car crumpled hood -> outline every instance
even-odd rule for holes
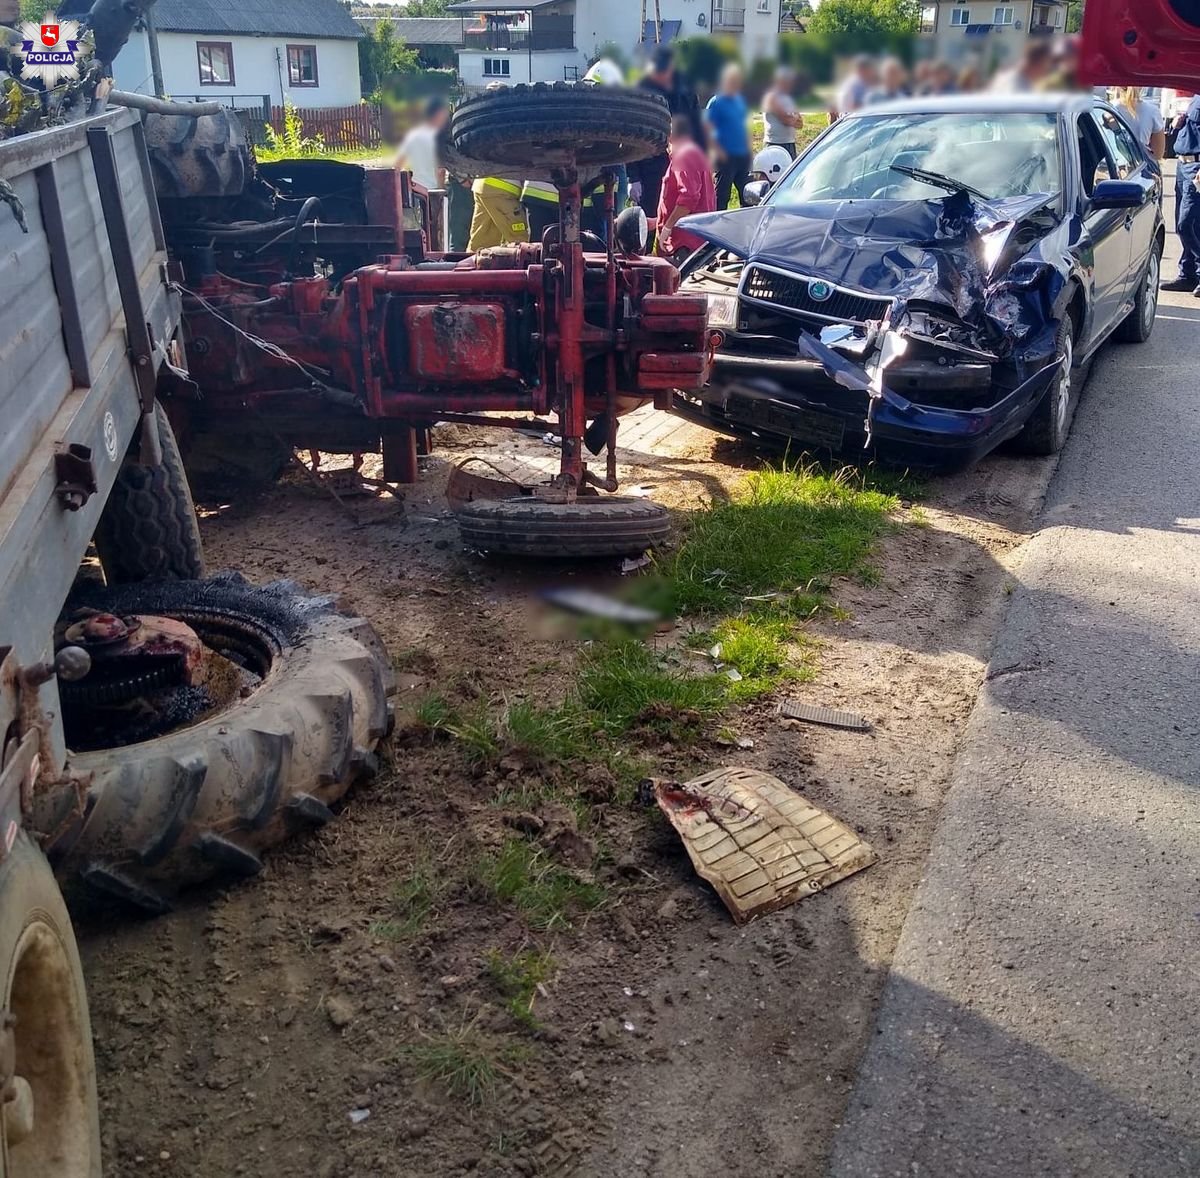
[[[981,306],[993,268],[986,260],[981,235],[1006,235],[1049,203],[1052,198],[1041,194],[984,203],[959,193],[942,198],[907,202],[871,201],[818,202],[790,207],[767,205],[724,213],[704,214],[683,219],[680,226],[740,257],[875,294],[949,304],[964,319]],[[995,259],[1003,255],[1003,241],[988,244],[986,256]]]

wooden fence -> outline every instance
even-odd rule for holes
[[[348,150],[380,147],[383,143],[379,108],[373,104],[362,103],[358,105],[338,108],[298,108],[297,113],[303,125],[303,136],[308,137],[321,136],[326,147],[333,150]],[[278,133],[284,132],[285,107],[273,106],[271,112],[271,124]]]

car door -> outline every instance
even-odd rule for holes
[[[1077,131],[1082,189],[1080,210],[1084,233],[1079,244],[1082,258],[1090,255],[1093,287],[1091,340],[1104,336],[1117,322],[1125,303],[1131,254],[1131,232],[1126,226],[1129,210],[1096,208],[1091,200],[1096,184],[1106,180],[1118,178],[1116,166],[1109,154],[1106,141],[1097,122],[1088,112],[1079,117]]]
[[[1161,173],[1157,165],[1150,161],[1123,118],[1113,108],[1100,104],[1092,112],[1119,178],[1137,182],[1143,188],[1144,200],[1140,209],[1126,211],[1125,224],[1130,236],[1130,259],[1125,290],[1126,300],[1134,298],[1145,271],[1145,265],[1154,243],[1161,192]]]

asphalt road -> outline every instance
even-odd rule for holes
[[[834,1178],[1041,1176],[1193,1178],[1200,1174],[1200,520],[1200,299],[1169,294],[1148,345],[1107,348],[1097,361],[1035,537],[1030,541],[1008,618],[970,726],[922,888],[904,928],[872,1042],[832,1159]],[[1173,274],[1178,242],[1170,236],[1166,273]]]

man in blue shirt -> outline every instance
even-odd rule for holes
[[[721,76],[719,91],[710,100],[705,109],[705,119],[711,130],[711,138],[717,163],[716,180],[717,211],[728,209],[731,192],[735,186],[740,198],[742,188],[750,179],[751,146],[747,123],[749,115],[748,105],[742,94],[743,76],[739,66],[731,64],[726,67]]]
[[[1179,275],[1176,279],[1163,283],[1163,289],[1174,291],[1191,291],[1200,299],[1200,186],[1200,94],[1192,99],[1184,122],[1175,139],[1177,187],[1176,226],[1182,248]]]

